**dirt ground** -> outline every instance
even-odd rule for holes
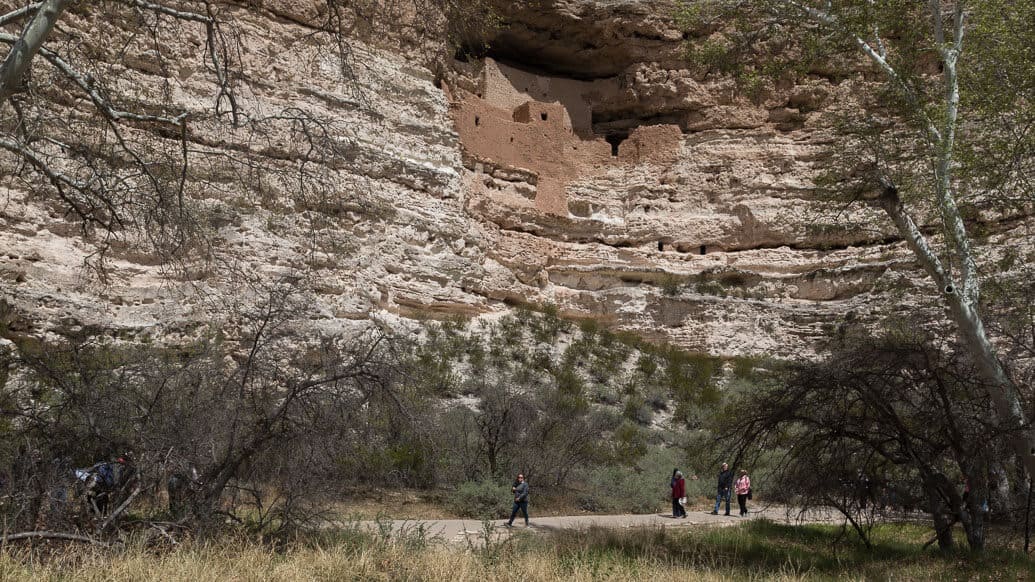
[[[386,489],[374,488],[348,491],[342,500],[331,503],[330,509],[343,518],[359,520],[375,520],[380,516],[398,520],[439,520],[464,518],[450,508],[448,502],[449,490]],[[538,494],[532,506],[536,515],[544,517],[596,515],[579,507],[574,495],[556,495]],[[690,500],[687,511],[698,512],[711,508],[711,501],[704,498]],[[654,512],[661,513],[670,511],[669,500],[660,499]]]
[[[688,510],[687,518],[673,518],[669,512],[648,514],[547,516],[536,514],[534,510],[530,510],[531,517],[529,526],[524,526],[523,519],[519,516],[512,527],[507,525],[507,520],[443,519],[393,519],[389,522],[394,533],[401,536],[413,533],[417,528],[421,529],[426,537],[452,543],[481,545],[487,536],[491,539],[504,538],[519,532],[532,535],[561,530],[600,527],[620,529],[650,527],[717,527],[730,526],[754,519],[766,519],[779,523],[800,523],[795,514],[789,514],[784,507],[749,507],[750,514],[744,517],[739,517],[735,508],[731,516],[710,514],[710,507],[705,510]],[[383,530],[384,518],[379,522],[366,521],[359,524],[372,530]],[[835,516],[814,516],[809,519],[810,523],[828,521]]]

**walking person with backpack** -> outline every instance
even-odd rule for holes
[[[526,527],[529,527],[528,505],[529,487],[525,479],[523,474],[518,474],[513,486],[512,491],[514,495],[514,502],[510,518],[506,526],[511,528],[519,510],[520,510],[524,518]]]
[[[725,515],[729,516],[730,512],[731,488],[733,484],[733,472],[727,463],[722,463],[720,472],[718,473],[717,484],[717,492],[715,505],[711,515],[718,515],[719,508],[722,500],[725,500]]]
[[[130,486],[137,479],[136,470],[131,461],[131,457],[127,454],[118,457],[113,461],[101,461],[88,468],[75,470],[76,478],[81,482],[88,508],[98,516],[106,515],[111,505],[121,497],[127,494]]]
[[[673,518],[686,518],[687,516],[684,506],[686,499],[685,480],[681,471],[675,470],[671,483],[671,491],[673,514]]]

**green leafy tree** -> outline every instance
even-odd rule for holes
[[[982,299],[978,218],[984,213],[1021,220],[1030,215],[1034,195],[1030,178],[1035,148],[1035,2],[998,0],[706,0],[682,5],[682,15],[688,27],[708,37],[697,57],[711,62],[713,69],[751,79],[761,75],[791,75],[811,72],[820,61],[847,69],[862,62],[867,73],[880,80],[873,100],[863,97],[857,120],[867,131],[844,138],[860,157],[852,160],[855,175],[842,177],[839,190],[882,209],[907,244],[941,296],[959,339],[988,386],[997,419],[1006,430],[1011,446],[1031,475],[1035,475],[1035,432],[1025,411],[1025,395],[1006,371],[986,330]]]

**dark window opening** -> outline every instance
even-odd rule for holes
[[[547,112],[541,112],[540,116],[541,118],[541,120],[545,121],[548,119],[548,115]]]
[[[625,133],[610,133],[604,138],[611,146],[611,157],[617,157],[619,153],[619,146],[629,135]]]
[[[480,118],[479,116],[475,116],[474,121],[475,125],[478,126],[480,125]]]
[[[483,43],[464,43],[456,48],[453,56],[456,61],[467,63],[473,60],[480,59],[486,56],[487,52],[487,46]]]
[[[509,140],[512,144],[514,141],[514,137],[510,137]]]
[[[705,255],[706,253],[706,247],[705,245],[701,245],[699,250],[701,255]]]
[[[664,243],[661,241],[659,241],[658,244],[658,250],[660,251],[664,251]]]

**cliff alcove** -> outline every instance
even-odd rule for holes
[[[683,38],[669,34],[652,61],[638,61],[636,48],[617,61],[606,56],[622,44],[612,37],[608,49],[578,48],[572,39],[599,33],[602,24],[565,23],[574,27],[567,35],[537,34],[521,14],[483,54],[455,64],[456,73],[446,89],[463,156],[468,211],[488,228],[487,256],[514,273],[526,300],[557,303],[568,316],[605,318],[624,328],[698,349],[743,352],[805,346],[821,333],[819,322],[866,302],[866,284],[832,275],[823,285],[800,281],[801,273],[824,272],[856,264],[850,247],[873,238],[860,232],[812,230],[806,213],[822,214],[810,193],[810,181],[822,159],[822,145],[809,142],[823,130],[803,131],[804,121],[796,126],[797,136],[787,137],[786,118],[770,119],[769,106],[730,96],[723,81],[696,79],[684,64],[663,59]],[[795,340],[758,322],[775,317],[799,318],[795,310],[815,311],[814,323],[794,329]],[[708,273],[732,267],[747,275],[740,284]],[[865,277],[879,278],[879,270],[862,269]],[[639,37],[620,39],[633,45],[644,41]],[[682,305],[675,311],[660,305]]]
[[[518,169],[535,175],[534,192],[530,199],[538,211],[568,218],[573,205],[567,190],[570,183],[613,169],[648,164],[663,168],[679,158],[680,129],[672,125],[645,125],[619,132],[597,133],[593,125],[593,102],[619,91],[615,79],[588,82],[520,69],[486,57],[478,63],[480,70],[476,78],[469,81],[475,90],[452,89],[452,113],[464,152],[471,161],[505,169]],[[520,196],[517,202],[524,203],[526,196]]]

